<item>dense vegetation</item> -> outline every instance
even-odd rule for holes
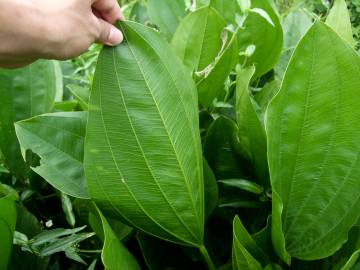
[[[125,36],[124,43],[114,48],[94,45],[79,58],[63,62],[42,60],[20,69],[0,71],[0,270],[83,269],[199,269],[270,270],[293,269],[360,270],[360,163],[360,59],[358,55],[360,32],[360,1],[284,0],[171,0],[120,1],[128,21],[117,24]]]

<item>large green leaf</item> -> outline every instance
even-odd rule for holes
[[[209,6],[199,9],[187,15],[181,22],[172,39],[172,44],[177,54],[190,71],[202,71],[212,63],[221,50],[222,44],[221,35],[226,25],[225,20],[220,16],[216,10]]]
[[[99,212],[102,221],[104,237],[104,243],[102,251],[102,259],[105,269],[118,270],[139,270],[141,269],[139,265],[136,260],[130,252],[125,248],[112,229],[106,219],[100,211]]]
[[[148,9],[148,13],[151,21],[156,24],[159,28],[161,33],[162,33],[170,40],[175,32],[181,20],[185,15],[185,9],[186,9],[184,0],[174,0],[170,1],[156,0],[149,0],[147,4]]]
[[[295,51],[286,73],[281,89],[269,105],[267,113],[266,125],[268,140],[268,155],[273,194],[273,239],[277,252],[285,261],[290,262],[289,254],[294,257],[307,260],[323,258],[333,254],[345,242],[349,230],[359,218],[360,214],[359,180],[360,130],[358,126],[360,115],[359,103],[360,97],[357,92],[360,87],[360,60],[355,51],[330,28],[321,22],[316,22],[301,41]]]
[[[236,35],[235,33],[228,43],[225,48],[212,64],[204,72],[204,77],[197,82],[197,86],[199,98],[199,102],[205,107],[209,107],[212,103],[214,99],[220,95],[222,90],[224,90],[224,83],[226,79],[238,61],[238,49]]]
[[[167,43],[153,30],[136,23],[129,22],[121,24],[126,40],[120,46],[113,48],[104,48],[99,57],[90,102],[90,108],[85,147],[85,171],[91,196],[104,213],[113,217],[120,217],[141,230],[167,240],[190,245],[199,246],[203,243],[204,201],[203,172],[195,85],[186,71]]]
[[[24,158],[28,149],[35,153],[41,158],[39,166],[31,168],[53,186],[63,192],[74,197],[89,198],[83,167],[83,152],[87,113],[85,112],[66,112],[64,113],[58,113],[46,114],[18,122],[15,125],[16,131]]]
[[[235,216],[233,224],[233,239],[232,262],[232,270],[262,270],[262,267],[259,261],[256,260],[250,250],[253,252],[257,252],[261,253],[262,252],[257,246],[255,242],[247,232],[240,220],[238,216]]]
[[[59,73],[57,67],[57,63],[53,61],[42,61],[42,60],[20,69],[10,70],[0,69],[0,148],[5,158],[5,162],[10,171],[20,178],[26,178],[27,167],[21,156],[20,149],[16,136],[14,126],[14,122],[28,118],[37,115],[51,111],[55,101],[56,93],[62,90],[58,90],[61,85],[57,76]]]
[[[14,200],[11,194],[7,196],[0,199],[0,237],[1,241],[0,244],[0,269],[7,269],[8,264],[11,254],[13,243],[13,234],[15,229],[16,221],[16,209]]]
[[[282,50],[283,42],[283,32],[280,20],[272,4],[272,0],[252,0],[252,8],[259,8],[267,12],[274,24],[274,26],[257,13],[250,13],[243,27],[239,32],[239,45],[241,50],[245,50],[250,45],[255,45],[256,49],[253,55],[247,59],[247,65],[255,65],[256,69],[255,77],[258,77],[264,74],[273,68],[277,61]]]
[[[236,99],[236,113],[239,131],[239,142],[248,159],[251,160],[260,179],[264,182],[268,177],[267,153],[266,152],[267,148],[265,130],[259,115],[260,108],[256,108],[258,106],[251,95],[249,87],[251,79],[255,73],[255,68],[252,66],[247,68],[239,70],[237,74]]]
[[[348,10],[347,5],[345,0],[335,0],[333,5],[327,18],[326,23],[328,25],[352,46],[355,46],[355,41],[353,37],[353,33],[352,28],[349,11]]]

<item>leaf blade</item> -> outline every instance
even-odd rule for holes
[[[112,49],[108,48],[103,50],[100,56],[91,99],[85,150],[85,171],[87,175],[90,193],[101,209],[111,216],[124,218],[127,222],[148,233],[167,240],[196,246],[201,244],[203,235],[204,211],[204,197],[202,161],[196,102],[196,92],[194,84],[182,66],[174,55],[172,50],[156,32],[139,24],[127,22],[122,25],[126,40],[124,44]],[[107,80],[108,74],[115,74],[116,80]],[[161,215],[157,210],[160,206],[163,210]],[[101,174],[101,182],[97,179]],[[176,116],[177,121],[172,121]]]
[[[360,111],[354,109],[349,112],[346,108],[352,107],[357,98],[352,91],[360,82],[358,78],[358,70],[360,63],[356,54],[336,33],[323,23],[316,22],[301,41],[294,53],[283,82],[281,89],[268,107],[266,125],[269,146],[268,155],[274,196],[273,201],[273,222],[273,238],[279,240],[275,244],[278,253],[285,261],[289,262],[286,250],[291,256],[308,260],[326,257],[334,253],[346,239],[348,231],[358,218],[356,203],[359,199],[355,192],[360,185],[354,178],[357,172],[356,166],[360,150],[358,146],[351,143],[360,138],[360,134],[355,128],[345,123],[357,121]],[[287,165],[280,168],[285,160]],[[340,136],[344,131],[346,136]]]

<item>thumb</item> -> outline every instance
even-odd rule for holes
[[[95,40],[99,43],[110,46],[114,46],[119,44],[123,41],[123,36],[122,32],[113,25],[109,23],[102,19],[98,18],[98,26],[99,31],[97,40]]]

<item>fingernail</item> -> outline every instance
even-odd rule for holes
[[[123,35],[121,31],[115,27],[111,27],[110,31],[107,45],[112,46],[114,46],[120,44],[123,40]]]

